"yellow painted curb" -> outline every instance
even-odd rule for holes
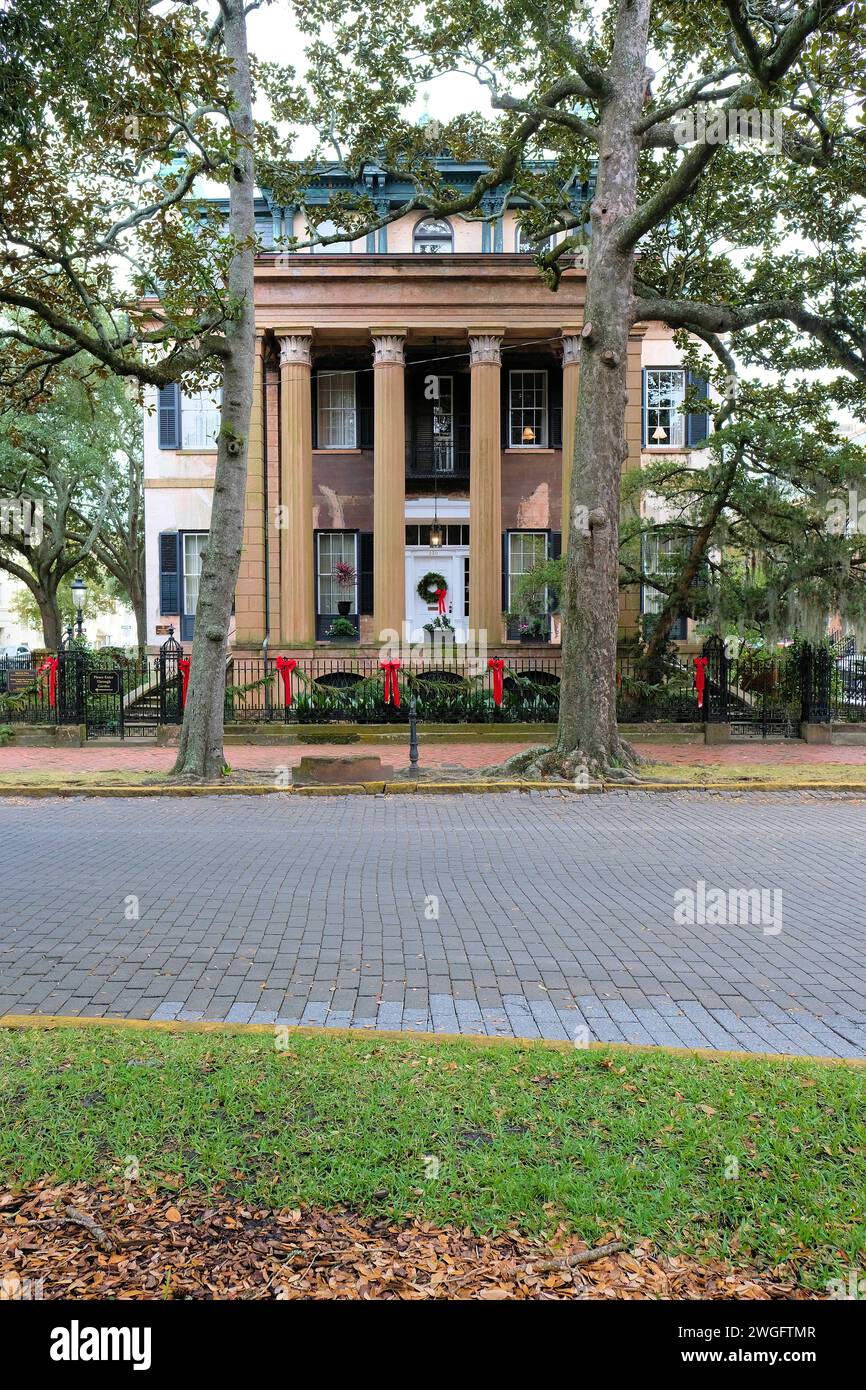
[[[265,784],[149,784],[135,785],[61,784],[47,785],[0,783],[0,798],[98,797],[105,798],[287,795],[400,794],[410,792],[421,794],[481,794],[511,792],[552,791],[575,795],[627,792],[671,793],[684,792],[745,792],[840,791],[866,794],[866,781],[794,781],[638,782],[609,781],[581,787],[567,781],[527,781],[504,779],[479,779],[462,782],[438,782],[412,781],[302,786]]]
[[[385,1041],[424,1045],[466,1043],[480,1048],[502,1046],[551,1050],[560,1052],[587,1051],[615,1051],[628,1054],[653,1056],[659,1054],[714,1060],[761,1060],[782,1063],[799,1063],[866,1068],[866,1058],[842,1058],[682,1047],[652,1046],[613,1042],[593,1042],[579,1048],[567,1040],[358,1028],[221,1022],[215,1021],[145,1020],[128,1018],[0,1014],[0,1029],[25,1031],[69,1029],[79,1031],[103,1029],[140,1033],[254,1035],[273,1036],[277,1028],[293,1036],[313,1038],[324,1036],[343,1040],[356,1039],[371,1043]]]

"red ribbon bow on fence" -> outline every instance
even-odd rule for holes
[[[488,667],[493,673],[493,695],[494,703],[498,708],[502,704],[504,685],[503,678],[503,674],[505,662],[503,658],[490,658],[488,661]]]
[[[298,663],[296,659],[288,658],[279,655],[274,662],[283,682],[285,699],[284,702],[286,707],[290,706],[292,702],[291,674],[296,668]]]
[[[178,668],[182,677],[181,707],[185,709],[190,672],[191,658],[178,658]]]
[[[437,588],[435,591],[438,607],[438,613],[443,616],[446,612],[445,600],[447,592],[447,588]]]
[[[49,704],[52,709],[56,707],[56,685],[58,665],[58,657],[48,657],[37,669],[37,675],[47,671],[49,680]]]
[[[708,657],[693,657],[695,668],[695,683],[697,694],[697,701],[699,709],[703,708],[706,674],[706,669],[708,662]]]
[[[400,708],[400,693],[397,673],[401,663],[396,660],[390,660],[379,664],[385,673],[384,692],[384,703],[389,703],[393,698],[393,703],[396,708]]]

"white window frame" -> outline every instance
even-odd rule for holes
[[[203,555],[206,548],[209,531],[183,531],[182,536],[182,560],[183,574],[182,617],[194,617],[196,612],[203,562]],[[188,545],[190,541],[202,542],[195,547],[195,555],[197,562],[197,568],[192,570],[188,564]],[[190,606],[188,597],[190,580],[194,582],[194,600]]]
[[[549,403],[548,372],[544,369],[518,369],[509,370],[508,405],[508,449],[536,449],[548,448],[549,428]],[[514,395],[516,378],[540,377],[543,384],[541,406],[514,406]],[[523,429],[532,425],[529,419],[529,415],[538,416],[535,439],[525,443],[522,438]],[[515,424],[518,440],[515,444]]]
[[[536,560],[529,567],[515,570],[513,558],[513,548],[515,539],[522,541],[532,538],[540,537],[543,542],[543,553],[540,558],[543,563],[547,560],[550,550],[550,536],[547,530],[542,529],[522,530],[517,529],[508,531],[508,611],[513,612],[513,585],[515,580],[523,578],[540,561]],[[548,607],[549,597],[547,589],[545,589],[544,600],[545,611]],[[521,556],[523,563],[526,557]]]
[[[309,248],[310,253],[317,254],[347,254],[353,251],[351,240],[341,240],[324,245],[320,243],[313,244]],[[308,236],[313,236],[317,234],[331,235],[342,230],[336,226],[332,219],[325,219],[316,226],[308,223],[307,232]]]
[[[548,236],[534,246],[522,245],[523,230],[522,224],[518,223],[515,229],[515,250],[517,254],[536,254],[540,251],[545,251],[549,249],[553,240],[553,236]]]
[[[454,250],[454,227],[448,218],[440,218],[426,217],[419,220],[413,227],[412,244],[413,253],[424,254],[451,254]],[[446,244],[444,237],[431,238],[431,245],[425,245],[423,237],[420,232],[421,227],[437,224],[447,227],[449,236]]]
[[[323,371],[317,374],[317,448],[335,451],[357,448],[358,431],[357,396],[357,373],[353,371]],[[330,403],[335,391],[340,393],[337,404]],[[335,437],[341,442],[332,442]]]
[[[686,368],[674,366],[645,368],[643,375],[644,398],[643,403],[644,435],[643,448],[668,450],[686,447],[686,417],[681,407],[685,399],[687,388]],[[650,405],[650,378],[662,375],[677,376],[683,385],[678,401],[672,396],[671,404],[664,406]],[[659,424],[668,431],[668,438],[662,441],[655,441],[652,436]],[[651,409],[655,417],[651,420]],[[667,419],[662,417],[666,413]]]
[[[181,392],[180,407],[180,449],[188,451],[202,452],[216,450],[218,433],[220,428],[220,389],[218,387],[190,393]]]
[[[358,547],[359,538],[357,531],[335,530],[320,530],[316,536],[317,558],[317,572],[316,599],[318,616],[332,616],[337,613],[337,605],[341,597],[334,597],[333,607],[323,607],[323,581],[329,581],[333,586],[333,592],[340,596],[348,596],[349,591],[340,590],[333,580],[333,565],[338,560],[345,560],[352,565],[356,573],[356,579],[349,600],[352,606],[350,610],[351,614],[357,614],[359,601],[358,584],[358,568],[359,564]],[[325,538],[331,539],[335,536],[340,537],[342,542],[351,542],[351,556],[347,556],[344,548],[339,555],[328,554],[329,567],[326,572],[323,568],[323,550],[322,543]]]

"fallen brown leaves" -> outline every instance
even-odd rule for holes
[[[361,1216],[351,1211],[259,1210],[225,1199],[184,1198],[182,1203],[141,1191],[115,1192],[82,1185],[55,1187],[39,1183],[23,1192],[0,1195],[0,1291],[14,1298],[17,1280],[42,1281],[44,1298],[105,1299],[480,1299],[804,1299],[815,1295],[769,1274],[654,1252],[648,1241],[582,1264],[573,1259],[587,1247],[579,1240],[567,1240],[557,1247],[512,1232],[493,1238],[413,1220],[397,1222]]]

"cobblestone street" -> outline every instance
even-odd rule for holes
[[[866,803],[856,794],[623,792],[584,798],[554,793],[437,797],[407,797],[1,800],[4,888],[0,910],[0,1012],[321,1024],[562,1038],[583,1036],[605,1040],[840,1056],[866,1055]],[[728,893],[763,890],[773,919],[720,921],[700,909],[700,882]],[[675,906],[685,889],[696,894],[698,921],[684,923]]]

